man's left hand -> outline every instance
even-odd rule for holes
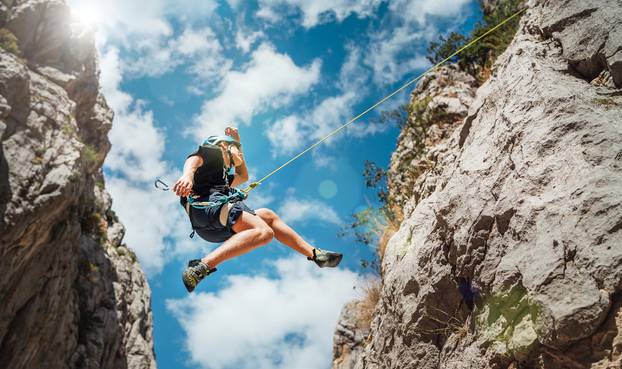
[[[233,138],[239,143],[240,143],[240,137],[238,131],[238,129],[234,127],[227,127],[225,130],[225,134]]]

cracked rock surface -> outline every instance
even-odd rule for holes
[[[361,354],[369,334],[369,327],[363,322],[361,322],[360,316],[365,313],[361,310],[367,309],[363,302],[359,301],[352,301],[344,306],[340,315],[336,330],[334,335],[333,356],[333,369],[353,369]]]
[[[409,194],[403,205],[404,222],[389,242],[384,256],[381,297],[373,316],[370,341],[359,356],[354,368],[622,368],[622,142],[622,85],[619,58],[622,47],[622,5],[618,0],[566,1],[530,1],[513,42],[496,62],[490,79],[478,89],[472,100],[463,100],[469,112],[429,149],[427,169],[409,182],[400,182],[396,175],[392,186],[408,186],[396,194]],[[404,128],[390,166],[410,165],[399,161],[408,155]],[[420,100],[432,87],[420,87],[413,98]]]
[[[0,26],[15,35],[20,52],[16,55],[0,48],[0,271],[0,368],[78,368],[155,369],[152,335],[151,293],[145,277],[129,248],[122,243],[123,227],[111,209],[112,200],[105,190],[101,167],[110,146],[107,136],[114,116],[99,90],[96,52],[92,35],[88,33],[74,33],[68,26],[68,9],[63,1],[51,0],[2,1],[0,9]]]

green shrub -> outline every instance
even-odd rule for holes
[[[12,53],[16,55],[20,55],[22,51],[20,51],[17,43],[17,39],[12,32],[5,28],[0,28],[0,47],[6,51]]]
[[[357,328],[369,329],[371,325],[374,310],[380,299],[381,293],[381,286],[380,279],[373,279],[365,282],[361,287],[362,296],[358,299],[358,303],[355,316],[354,316]]]
[[[494,61],[507,47],[512,40],[518,28],[520,17],[516,17],[451,59],[450,61],[458,64],[466,71],[481,81],[487,73],[481,73],[490,69]],[[431,42],[428,48],[428,59],[431,63],[435,64],[443,60],[475,38],[480,36],[516,12],[524,0],[508,0],[499,3],[493,12],[484,16],[482,22],[477,23],[469,37],[453,32],[446,38],[441,36],[437,42]]]
[[[367,187],[375,190],[380,206],[376,207],[371,205],[360,211],[352,214],[352,221],[345,225],[337,234],[338,237],[344,237],[350,235],[358,242],[368,246],[375,247],[376,251],[373,260],[361,260],[361,268],[370,270],[375,274],[380,275],[380,267],[385,248],[389,238],[399,227],[400,218],[393,210],[393,205],[389,197],[386,182],[386,171],[373,162],[366,160],[364,172],[365,182]]]
[[[379,207],[370,206],[352,215],[352,221],[345,225],[338,234],[339,238],[351,234],[357,242],[376,248],[376,260],[361,260],[361,267],[370,269],[379,274],[381,261],[389,239],[399,228],[402,218],[400,209],[391,198],[387,186],[387,171],[373,162],[366,160],[363,174],[366,187],[374,190],[379,203]],[[412,168],[409,163],[414,159],[422,160],[426,153],[425,141],[427,136],[427,130],[436,120],[437,113],[426,113],[431,97],[427,97],[407,105],[403,105],[391,111],[383,111],[378,119],[379,122],[396,125],[402,127],[408,124],[409,129],[415,129],[412,139],[414,143],[413,150],[407,153],[406,157],[402,158],[402,165],[396,170],[407,171],[422,171],[421,167]],[[418,172],[411,175],[417,176]]]
[[[137,257],[134,251],[130,249],[123,246],[121,246],[116,249],[118,254],[121,256],[128,255],[133,263],[134,263],[137,261]]]
[[[414,101],[409,107],[411,122],[410,127],[414,129],[414,134],[413,138],[414,142],[414,148],[413,155],[418,158],[422,156],[425,152],[425,140],[427,136],[427,129],[436,121],[431,117],[425,114],[428,106],[431,101],[432,97],[426,97],[426,98]]]
[[[68,179],[70,183],[79,183],[82,176],[81,175],[79,172],[72,172]]]
[[[92,235],[101,245],[107,241],[107,234],[108,226],[107,222],[103,216],[96,212],[95,212],[83,217],[81,220],[81,226],[84,233]]]
[[[378,124],[389,125],[393,125],[401,128],[408,123],[409,115],[410,113],[408,104],[403,104],[392,110],[384,110],[380,112],[378,117],[372,120],[373,123]]]
[[[86,167],[91,167],[97,165],[99,162],[99,155],[96,149],[91,145],[85,144],[83,149],[82,152],[82,158],[83,162],[88,166]]]
[[[64,133],[69,136],[72,137],[76,136],[76,127],[70,123],[64,123],[61,128]]]
[[[133,250],[128,248],[128,250],[127,248],[128,254],[133,263],[136,263],[137,261],[137,257],[134,251]]]

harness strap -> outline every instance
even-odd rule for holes
[[[229,187],[229,189],[233,189],[234,191],[233,193],[223,197],[216,201],[197,201],[197,198],[190,196],[188,198],[188,205],[194,208],[199,209],[205,209],[214,206],[216,206],[230,202],[233,200],[242,200],[246,199],[248,195],[247,193],[236,188]]]
[[[196,232],[196,230],[202,229],[199,227],[195,227],[192,217],[191,212],[191,207],[198,209],[205,209],[210,207],[228,203],[233,199],[243,200],[247,198],[248,194],[236,188],[232,188],[235,192],[216,201],[211,202],[209,201],[204,202],[196,201],[195,197],[189,196],[187,197],[187,201],[184,207],[188,215],[192,228],[192,233],[188,236],[192,239]]]
[[[193,238],[195,234],[195,230],[190,211],[190,205],[188,201],[187,200],[184,207],[188,216],[193,230],[192,231],[189,235],[189,236],[191,239]]]

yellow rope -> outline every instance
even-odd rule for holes
[[[247,193],[271,176],[307,152],[311,150],[320,144],[369,112],[406,88],[419,80],[429,72],[442,65],[466,49],[477,43],[480,40],[496,30],[500,27],[526,10],[525,8],[518,11],[501,22],[483,34],[474,39],[446,58],[435,65],[431,67],[415,78],[411,80],[376,103],[364,111],[330,133],[326,136],[315,143],[265,176],[259,180],[251,183],[248,187],[242,190],[243,192]]]

